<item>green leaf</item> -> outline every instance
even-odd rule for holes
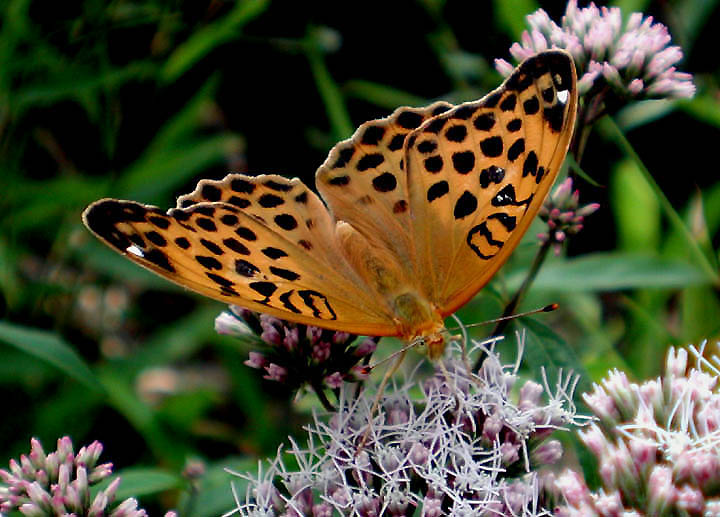
[[[656,197],[634,162],[625,159],[617,163],[613,170],[610,183],[612,207],[617,225],[619,247],[626,251],[658,250],[661,228],[660,207]]]
[[[684,240],[688,251],[693,260],[708,278],[715,284],[720,283],[720,276],[696,240],[653,177],[620,128],[611,117],[604,117],[599,121],[598,125],[604,133],[610,136],[626,154],[630,158],[636,163],[642,175],[656,197],[665,215],[671,224],[672,228],[678,232]]]
[[[171,54],[161,74],[162,79],[167,83],[173,82],[190,69],[198,61],[204,57],[215,48],[238,37],[246,24],[264,12],[269,5],[269,0],[241,0],[236,3],[232,11],[217,21],[195,32]]]
[[[514,39],[519,39],[523,31],[527,29],[525,17],[537,10],[539,6],[537,2],[533,0],[494,0],[493,5],[493,11],[496,24],[503,28],[504,32]]]
[[[697,95],[692,99],[678,102],[678,107],[695,118],[708,124],[716,127],[720,127],[720,104],[711,93]]]
[[[354,131],[354,127],[347,109],[344,98],[337,84],[328,70],[322,54],[310,45],[307,55],[310,65],[317,87],[319,93],[322,98],[329,119],[332,132],[337,141],[350,137]]]
[[[9,344],[23,351],[49,363],[92,390],[101,393],[105,390],[93,372],[75,351],[55,333],[40,330],[13,324],[6,321],[0,321],[0,340]]]
[[[168,471],[155,468],[137,467],[132,467],[118,471],[117,474],[103,481],[93,488],[93,493],[106,488],[112,480],[119,476],[121,480],[120,484],[116,493],[116,500],[121,501],[131,497],[135,498],[147,495],[179,488],[184,485],[183,479],[179,476]]]
[[[545,370],[551,390],[555,387],[558,381],[564,381],[570,373],[581,376],[576,391],[580,393],[590,390],[592,380],[572,347],[561,337],[546,325],[533,318],[523,318],[522,325],[527,331],[524,350],[523,363],[529,366],[534,373],[537,381],[541,382],[541,369]],[[563,373],[563,379],[558,379],[561,369]]]
[[[427,99],[389,86],[369,81],[361,80],[351,80],[344,84],[343,89],[347,96],[362,99],[374,105],[392,110],[400,106],[410,106],[417,107],[429,104]]]
[[[625,132],[661,119],[677,109],[681,103],[675,100],[657,99],[633,102],[629,104],[618,112],[615,116],[617,123]]]
[[[156,199],[161,196],[167,195],[176,188],[212,165],[224,162],[230,151],[240,146],[241,139],[234,135],[223,134],[192,142],[188,142],[182,145],[178,143],[162,152],[146,157],[144,161],[134,166],[123,175],[118,190],[122,195],[132,199]]]
[[[542,267],[533,284],[532,289],[560,290],[565,291],[611,291],[625,289],[650,288],[682,288],[692,285],[708,285],[712,282],[697,267],[687,263],[651,255],[632,253],[612,252],[590,254],[574,259],[549,262]],[[510,290],[518,288],[526,272],[514,272],[507,280]]]
[[[650,0],[617,0],[611,3],[611,4],[620,8],[622,12],[623,18],[626,19],[634,12],[641,12],[645,11],[650,3]]]
[[[184,494],[180,501],[179,507],[182,511],[181,515],[188,517],[212,517],[225,514],[236,508],[236,504],[233,498],[231,486],[233,486],[238,494],[243,497],[247,483],[244,479],[234,476],[231,472],[256,472],[258,467],[258,460],[246,458],[226,458],[213,464],[208,465],[205,474],[200,481],[200,487],[196,493]]]

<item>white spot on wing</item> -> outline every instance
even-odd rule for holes
[[[569,91],[567,90],[560,90],[558,91],[557,92],[557,97],[559,102],[563,104],[566,104],[569,96]]]
[[[130,245],[126,250],[126,252],[130,253],[139,257],[142,258],[144,257],[144,252],[139,248],[135,245]]]

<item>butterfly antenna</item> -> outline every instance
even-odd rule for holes
[[[386,357],[374,364],[364,367],[363,370],[364,373],[369,373],[375,368],[391,360],[401,354],[403,354],[412,348],[421,344],[423,340],[420,338],[416,338],[408,344],[403,347],[399,350]]]
[[[374,401],[369,414],[368,423],[367,427],[363,435],[354,456],[357,457],[363,449],[369,437],[372,427],[373,418],[378,408],[386,386],[390,378],[397,370],[401,364],[409,348],[416,345],[418,343],[413,342],[399,351],[391,355],[388,359],[399,356],[393,365],[386,372],[380,384]],[[386,359],[375,365],[376,366],[386,361]]]
[[[475,327],[523,317],[539,313],[547,312],[551,312],[555,310],[560,306],[556,303],[552,303],[543,307],[529,311],[492,319],[477,323],[465,325],[458,327],[449,329],[445,329],[449,332],[462,329],[465,334],[467,328]]]

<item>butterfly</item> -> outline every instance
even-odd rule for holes
[[[489,281],[514,250],[542,204],[565,157],[573,131],[577,107],[577,79],[572,57],[563,51],[545,51],[522,62],[501,86],[478,101],[456,105],[438,101],[424,108],[400,108],[386,118],[363,123],[350,139],[338,143],[315,174],[317,194],[299,180],[271,174],[252,176],[233,173],[218,181],[202,179],[192,193],[178,197],[176,208],[166,211],[132,201],[104,199],[92,203],[83,213],[83,222],[99,239],[134,262],[178,284],[209,297],[287,320],[362,335],[401,337],[408,342],[423,340],[430,358],[439,358],[445,349],[444,319],[465,304]]]

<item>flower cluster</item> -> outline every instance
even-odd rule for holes
[[[578,8],[576,0],[570,0],[560,26],[552,21],[547,13],[541,9],[526,17],[530,30],[523,33],[521,43],[514,43],[509,51],[518,62],[548,48],[566,49],[574,58],[580,79],[578,86],[581,94],[602,90],[607,86],[621,99],[666,98],[693,97],[695,90],[691,75],[677,71],[675,65],[684,57],[679,46],[668,46],[671,38],[666,27],[659,23],[653,23],[652,17],[644,18],[641,13],[632,13],[623,26],[622,14],[619,8],[596,7],[594,3],[585,8]],[[495,66],[502,75],[509,75],[513,66],[505,60],[498,59]]]
[[[282,382],[295,390],[307,384],[317,391],[326,388],[336,389],[340,387],[344,381],[358,381],[367,378],[366,367],[357,364],[364,359],[368,360],[378,345],[374,339],[366,339],[356,342],[357,336],[347,333],[287,322],[265,314],[258,314],[237,306],[230,306],[228,311],[222,313],[216,320],[216,329],[218,333],[254,339],[265,347],[263,352],[251,351],[245,365],[264,370],[266,379]]]
[[[713,357],[714,364],[703,358],[704,345],[699,350],[691,347],[699,365],[688,370],[688,351],[671,349],[667,357],[664,376],[640,384],[630,383],[623,372],[613,371],[584,398],[597,417],[597,422],[581,433],[582,440],[598,460],[602,489],[594,493],[589,490],[579,473],[567,470],[557,478],[556,487],[566,503],[558,511],[558,515],[582,517],[628,515],[646,516],[680,515],[692,516],[720,515],[720,419],[719,358]]]
[[[9,470],[0,469],[0,514],[6,514],[12,511],[18,511],[29,517],[67,516],[112,517],[146,517],[146,512],[138,508],[136,499],[128,498],[113,509],[110,509],[121,478],[116,477],[104,490],[100,490],[93,499],[90,493],[90,487],[109,477],[112,471],[112,463],[97,464],[103,447],[96,441],[74,453],[72,443],[69,437],[64,437],[58,440],[57,450],[46,455],[38,439],[31,439],[31,452],[27,455],[22,455],[19,462],[14,459],[10,461]],[[168,512],[165,517],[175,517],[175,512]]]
[[[575,377],[560,379],[554,391],[530,381],[523,384],[515,401],[510,394],[517,379],[517,365],[503,367],[491,341],[488,348],[482,346],[488,356],[477,374],[469,376],[463,362],[450,362],[425,383],[408,382],[385,395],[377,413],[371,418],[372,395],[365,392],[355,400],[348,400],[345,389],[341,390],[341,407],[328,421],[317,415],[308,429],[307,448],[302,448],[291,440],[292,468],[287,468],[282,450],[264,471],[261,464],[258,474],[236,474],[250,482],[243,501],[237,495],[237,513],[245,516],[292,515],[331,516],[414,515],[419,507],[423,516],[460,515],[548,515],[543,506],[543,466],[557,462],[563,453],[560,441],[547,439],[554,430],[577,422],[571,399]],[[542,404],[543,392],[551,400]],[[421,393],[413,399],[411,393]]]
[[[547,223],[548,231],[537,236],[543,244],[549,242],[555,247],[555,253],[559,254],[562,244],[566,240],[567,236],[576,234],[582,230],[585,217],[597,211],[601,205],[597,203],[592,203],[579,207],[579,190],[573,190],[573,178],[568,178],[555,188],[551,195],[547,197],[538,214],[541,219]]]

